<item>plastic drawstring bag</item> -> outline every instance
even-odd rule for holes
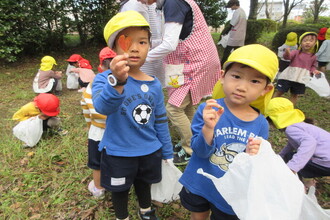
[[[79,77],[77,73],[76,73],[71,72],[67,74],[67,88],[70,89],[78,89],[79,85],[78,79]]]
[[[56,81],[52,78],[49,80],[48,85],[44,88],[39,88],[39,86],[38,82],[40,73],[38,72],[34,79],[33,84],[33,89],[35,93],[46,93],[50,91],[52,90],[50,89],[52,89],[55,82]]]
[[[211,179],[220,193],[224,198],[232,207],[239,219],[244,220],[312,220],[319,219],[317,220],[329,219],[330,216],[320,207],[318,203],[305,194],[304,186],[297,176],[289,169],[280,156],[274,153],[269,142],[265,140],[263,140],[257,155],[251,156],[245,153],[240,153],[234,158],[233,162],[229,165],[229,169],[223,177],[217,178],[209,174],[205,173],[199,168],[197,172]]]
[[[227,46],[227,44],[229,37],[228,33],[227,35],[222,36],[221,39],[217,44],[222,46],[224,48],[228,47]]]
[[[313,75],[310,79],[306,84],[306,86],[314,90],[318,95],[322,97],[326,97],[330,96],[330,87],[325,75],[322,71],[319,75]]]
[[[163,159],[162,161],[162,178],[161,182],[154,184],[151,185],[151,194],[152,200],[154,200],[162,203],[166,203],[179,199],[179,193],[182,189],[182,185],[178,181],[182,174],[182,172],[174,165],[172,160],[168,160],[166,163]]]
[[[42,135],[43,131],[43,121],[37,116],[36,116],[20,122],[13,128],[13,133],[18,139],[22,141],[30,147],[32,147],[36,145],[39,141]]]

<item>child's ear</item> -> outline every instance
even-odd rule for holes
[[[271,91],[274,87],[275,86],[271,83],[268,83],[264,89],[261,95],[263,96],[264,95]]]
[[[223,83],[223,81],[225,76],[225,72],[226,71],[222,70],[220,72],[220,79],[222,85]]]

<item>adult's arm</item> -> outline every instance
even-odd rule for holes
[[[182,28],[182,24],[174,22],[169,22],[164,24],[164,36],[162,42],[156,47],[150,51],[149,52],[146,61],[148,62],[156,60],[158,60],[164,57],[168,54],[176,50],[176,48],[179,42],[179,38]]]

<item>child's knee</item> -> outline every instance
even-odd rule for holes
[[[53,128],[59,127],[60,123],[60,118],[56,117],[52,117],[48,119],[47,124],[48,127]]]

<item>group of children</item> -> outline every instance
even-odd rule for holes
[[[278,56],[280,60],[279,72],[277,78],[278,79],[276,88],[277,90],[274,95],[276,97],[280,97],[286,92],[290,91],[290,100],[296,105],[299,95],[304,95],[306,88],[305,84],[309,81],[311,75],[318,75],[322,72],[326,72],[326,67],[330,61],[330,29],[321,28],[320,33],[312,32],[304,32],[299,38],[299,42],[295,32],[288,33],[284,44],[278,48]],[[319,49],[319,43],[323,43]],[[300,44],[298,48],[297,42]]]
[[[93,179],[89,184],[88,189],[96,197],[103,197],[105,190],[111,192],[116,219],[129,219],[128,203],[130,187],[134,186],[139,206],[138,214],[141,219],[157,220],[156,210],[152,208],[150,185],[161,181],[161,160],[168,162],[173,159],[173,148],[168,126],[168,122],[161,83],[156,77],[146,74],[140,70],[146,59],[150,46],[151,33],[149,24],[141,14],[131,11],[117,13],[104,27],[104,36],[108,47],[101,50],[99,55],[101,67],[95,77],[86,77],[82,74],[79,82],[85,89],[81,103],[86,121],[89,128],[88,139],[88,165],[93,171]],[[327,148],[330,138],[330,133],[322,129],[304,122],[305,118],[302,112],[294,108],[292,102],[284,98],[272,98],[274,90],[273,82],[279,69],[277,55],[263,45],[253,44],[241,47],[232,52],[220,73],[220,78],[214,89],[214,97],[199,105],[193,118],[191,128],[192,132],[191,147],[193,151],[189,162],[179,181],[183,186],[180,196],[181,204],[191,212],[191,219],[232,219],[238,219],[233,210],[216,189],[212,181],[196,173],[199,168],[219,178],[225,174],[230,164],[238,153],[245,152],[251,155],[258,154],[262,138],[269,139],[269,125],[263,114],[269,118],[278,129],[285,129],[289,144],[279,153],[288,163],[288,167],[294,172],[305,178],[330,175],[330,152]],[[304,86],[298,87],[296,83],[304,85],[303,79],[312,72],[318,74],[316,67],[317,34],[308,32],[299,37],[299,48],[286,49],[282,58],[292,61],[280,74],[277,86],[279,96],[291,89],[292,94],[300,94],[304,92]],[[56,116],[59,112],[59,106],[49,114],[39,103],[37,97],[33,105],[37,115]],[[289,33],[287,41],[289,47],[294,45],[296,35]],[[296,79],[292,80],[285,72],[295,71]],[[71,56],[68,61],[79,64],[80,60],[73,60]],[[52,94],[41,94],[36,97],[47,96],[54,98]],[[48,71],[52,69],[44,68],[40,71]],[[76,65],[77,69],[84,67]],[[81,69],[77,73],[83,73]]]

